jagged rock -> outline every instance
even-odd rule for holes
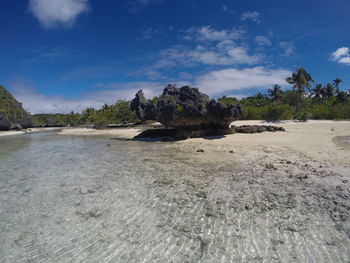
[[[230,128],[225,129],[221,128],[217,128],[213,127],[207,127],[201,128],[191,127],[187,128],[183,127],[171,128],[153,129],[149,129],[144,131],[137,135],[134,139],[139,139],[141,140],[145,138],[159,138],[163,141],[169,141],[169,137],[176,140],[180,140],[190,138],[210,136],[221,136],[234,133],[234,129]]]
[[[130,106],[131,110],[135,111],[140,120],[144,121],[149,120],[156,120],[156,114],[155,107],[151,101],[147,101],[144,96],[142,90],[139,90],[135,96],[135,99],[133,99]]]
[[[227,106],[214,100],[210,100],[206,94],[200,93],[198,89],[187,86],[179,88],[169,84],[164,90],[161,96],[157,97],[157,104],[145,99],[141,89],[136,95],[131,104],[131,109],[135,111],[137,115],[142,121],[151,120],[157,120],[166,127],[171,127],[176,128],[175,138],[182,139],[192,137],[198,137],[212,135],[223,135],[232,132],[229,127],[231,123],[242,115],[242,108],[238,105],[233,105]]]
[[[232,129],[237,133],[259,133],[268,131],[269,132],[284,131],[286,130],[282,127],[273,126],[259,125],[244,125],[242,126],[237,126],[239,127],[233,126],[232,125]]]

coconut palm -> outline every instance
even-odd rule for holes
[[[292,73],[292,77],[290,77],[286,78],[287,83],[291,84],[296,91],[298,95],[298,99],[296,103],[296,109],[298,113],[299,111],[299,105],[301,101],[302,96],[305,94],[306,90],[310,91],[311,90],[311,86],[310,82],[314,82],[314,81],[309,73],[303,68],[299,68],[295,71],[297,72]]]
[[[339,86],[342,82],[343,81],[339,78],[335,78],[337,79],[333,80],[333,85],[338,91],[339,87]]]
[[[324,92],[322,85],[323,84],[316,84],[316,85],[313,89],[313,99],[318,103],[320,102],[323,96]]]
[[[272,89],[268,89],[268,95],[272,100],[273,101],[278,101],[282,98],[283,94],[283,92],[280,86],[278,85],[274,85]]]
[[[324,88],[324,96],[328,98],[332,97],[332,95],[333,97],[335,93],[335,89],[333,85],[329,83],[328,82]]]

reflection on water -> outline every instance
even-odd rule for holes
[[[341,147],[347,150],[350,150],[350,136],[338,136],[333,138],[333,142],[339,147]]]

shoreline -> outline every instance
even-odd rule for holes
[[[335,165],[350,165],[348,160],[349,146],[336,143],[334,137],[345,137],[350,136],[350,121],[316,120],[311,120],[307,122],[291,121],[290,120],[284,121],[269,122],[260,120],[244,121],[236,121],[231,124],[235,126],[248,125],[271,125],[284,127],[286,132],[268,132],[252,134],[247,134],[237,133],[216,138],[217,137],[192,138],[174,142],[176,144],[183,145],[184,148],[187,145],[198,145],[198,147],[218,147],[216,148],[225,147],[234,149],[236,147],[246,147],[250,148],[258,146],[270,147],[285,148],[300,152],[307,155],[320,162],[329,162]],[[121,139],[132,139],[142,131],[145,127],[129,128],[101,129],[101,130],[90,128],[78,127],[76,128],[35,128],[24,131],[8,131],[0,132],[0,136],[9,136],[40,132],[57,131],[57,135],[72,136],[102,136],[115,137]],[[212,156],[213,159],[217,159],[217,156]]]
[[[47,132],[52,132],[56,131],[58,132],[65,128],[58,128],[54,127],[52,128],[30,128],[22,130],[17,131],[15,130],[4,131],[0,131],[0,137],[10,136],[21,135],[36,133]]]

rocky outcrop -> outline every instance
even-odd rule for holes
[[[237,126],[239,127],[233,126],[232,125],[232,129],[233,129],[235,133],[259,133],[268,131],[269,132],[284,131],[286,130],[282,127],[273,126],[261,125],[245,125],[241,126]]]
[[[180,88],[170,85],[164,89],[163,94],[152,101],[146,100],[141,89],[137,94],[131,104],[131,109],[135,111],[139,119],[143,121],[150,120],[157,120],[166,127],[171,127],[176,129],[176,139],[182,139],[192,137],[198,137],[210,135],[221,135],[231,133],[229,127],[231,123],[242,115],[242,108],[238,105],[233,105],[227,106],[214,100],[210,100],[207,94],[200,93],[198,89],[187,86]]]
[[[0,113],[0,130],[9,130],[11,126],[11,124],[10,120],[6,118],[4,114]]]
[[[0,85],[0,130],[20,129],[25,128],[29,128],[33,127],[33,122],[31,117],[29,113],[24,110],[21,103],[16,100],[5,88]]]

